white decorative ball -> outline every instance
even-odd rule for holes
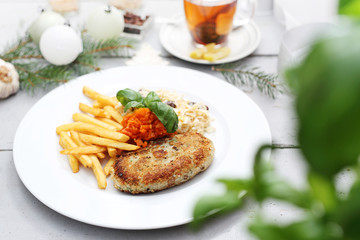
[[[64,24],[66,22],[65,18],[61,15],[55,12],[49,11],[43,11],[39,16],[30,26],[28,30],[29,33],[34,42],[39,43],[39,41],[43,32],[48,28],[52,26],[60,24]]]
[[[56,25],[49,28],[45,31],[41,37],[39,47],[40,45],[40,50],[44,58],[49,62],[55,65],[66,65],[74,61],[77,57],[83,50],[82,40],[79,34],[72,28],[66,25]]]
[[[105,40],[119,36],[123,32],[124,28],[124,18],[122,12],[114,7],[110,6],[102,5],[104,6],[97,7],[88,17],[86,24],[86,28],[89,34],[93,37],[98,40]]]

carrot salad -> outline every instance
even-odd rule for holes
[[[133,139],[138,146],[147,147],[147,141],[170,135],[169,134],[164,126],[153,112],[152,112],[147,108],[138,108],[134,112],[129,114],[124,117],[121,123],[124,128],[120,132],[126,135]]]

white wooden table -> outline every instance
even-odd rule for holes
[[[186,226],[180,226],[164,229],[141,231],[116,230],[98,227],[82,223],[59,214],[41,203],[27,190],[17,175],[13,161],[12,151],[15,132],[20,122],[26,113],[39,99],[49,91],[37,91],[33,95],[21,91],[6,100],[0,100],[0,230],[0,239],[155,239],[253,239],[247,231],[246,225],[255,215],[256,206],[251,204],[245,209],[224,217],[218,218],[208,223],[201,231],[194,233]],[[296,116],[293,112],[292,107],[293,100],[289,95],[283,95],[273,100],[255,90],[246,94],[258,104],[264,113],[270,125],[273,142],[283,148],[272,154],[272,159],[279,174],[285,177],[299,187],[305,184],[304,176],[306,169],[297,146],[296,137]],[[183,11],[181,0],[144,0],[144,11],[155,16],[155,22],[143,41],[148,43],[154,48],[161,51],[162,55],[171,65],[194,69],[217,76],[222,79],[220,74],[211,71],[210,66],[197,65],[174,58],[161,47],[158,35],[162,22],[175,14]],[[276,72],[278,51],[284,28],[269,12],[256,15],[255,20],[261,31],[263,39],[258,49],[250,56],[245,59],[246,63],[257,66],[270,73]],[[6,43],[15,37],[19,28],[28,26],[38,13],[37,9],[42,6],[46,6],[47,1],[3,0],[0,3],[0,52]],[[298,216],[298,210],[277,202],[268,202],[264,204],[265,213],[268,218],[277,222],[283,222]],[[101,1],[81,1],[80,12],[73,20],[81,22],[92,8]],[[101,59],[100,66],[104,69],[124,65],[124,59],[116,58]]]

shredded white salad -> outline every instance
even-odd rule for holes
[[[179,121],[178,128],[177,132],[181,133],[188,132],[197,132],[202,134],[214,132],[215,128],[211,126],[211,121],[213,120],[210,116],[208,106],[202,103],[197,102],[193,102],[184,98],[184,95],[168,90],[156,90],[157,95],[158,95],[162,102],[166,103],[174,108],[174,110],[178,116]],[[144,98],[151,90],[141,88],[139,92]]]

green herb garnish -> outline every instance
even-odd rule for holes
[[[128,88],[118,91],[117,96],[117,98],[123,106],[125,106],[130,102],[134,101],[136,102],[143,103],[144,100],[140,93]]]
[[[117,98],[124,107],[125,112],[131,108],[148,108],[157,116],[160,121],[165,127],[168,133],[172,133],[176,131],[178,127],[178,117],[173,108],[166,104],[162,102],[158,96],[155,92],[149,92],[147,96],[143,98],[140,93],[128,88],[118,91]]]

